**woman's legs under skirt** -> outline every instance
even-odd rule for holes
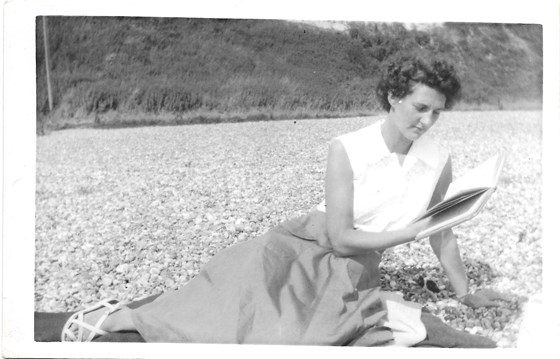
[[[483,337],[456,330],[445,324],[438,318],[428,313],[422,312],[421,319],[426,328],[427,334],[427,338],[423,341],[413,346],[416,347],[431,347],[454,348],[496,348],[496,343],[490,339]],[[34,323],[35,341],[40,342],[47,342],[60,341],[60,335],[64,325],[72,313],[45,313],[39,312],[35,314]],[[116,332],[98,337],[93,341],[100,342],[146,342],[138,332],[132,331],[130,332]],[[156,299],[160,295],[159,294],[126,304],[131,309],[137,308]]]

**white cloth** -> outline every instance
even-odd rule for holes
[[[382,319],[379,325],[388,327],[392,330],[393,336],[393,340],[385,346],[397,346],[408,347],[418,343],[425,339],[427,335],[426,329],[421,320],[421,310],[422,306],[420,304],[404,300],[400,293],[382,292],[382,299],[387,312],[386,318]]]

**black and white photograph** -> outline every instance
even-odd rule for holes
[[[412,16],[378,4],[348,3],[342,14],[329,2],[328,11],[254,11],[253,3],[242,1],[228,8],[196,10],[176,4],[139,4],[138,11],[88,3],[52,8],[32,2],[33,9],[4,5],[4,16],[19,12],[23,22],[6,21],[4,48],[3,328],[3,357],[161,357],[210,348],[243,355],[244,348],[291,353],[350,346],[348,355],[374,355],[393,348],[415,348],[418,355],[449,355],[468,348],[482,355],[504,355],[504,349],[525,353],[549,348],[560,329],[554,280],[554,226],[554,174],[549,146],[557,137],[558,121],[558,16],[548,16],[546,10],[560,7],[540,4],[531,15],[523,1],[518,6],[519,18],[492,15],[460,18],[440,1],[426,1],[424,8],[442,11],[441,15]]]

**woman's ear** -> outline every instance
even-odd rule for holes
[[[394,107],[396,103],[400,103],[401,101],[397,98],[392,95],[393,94],[388,94],[388,101],[392,108],[393,107]]]

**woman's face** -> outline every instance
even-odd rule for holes
[[[414,84],[411,93],[402,98],[395,98],[389,95],[389,101],[391,108],[389,115],[402,135],[409,140],[414,141],[423,135],[437,120],[441,111],[444,109],[446,100],[445,96],[436,90],[423,84]]]

